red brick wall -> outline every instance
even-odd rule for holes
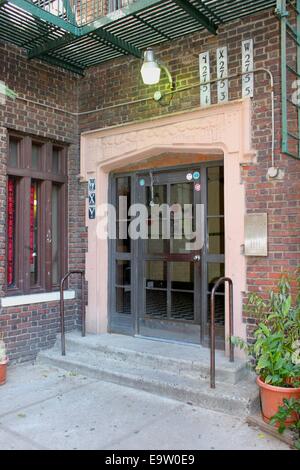
[[[59,302],[51,302],[45,303],[3,308],[0,317],[0,331],[5,331],[5,341],[7,345],[10,361],[31,361],[35,359],[38,352],[43,349],[51,348],[54,344],[60,327],[59,318]],[[65,301],[65,323],[67,332],[79,326],[78,306],[80,308],[79,302],[69,301]]]
[[[6,281],[5,267],[6,235],[6,171],[7,149],[7,130],[11,129],[44,137],[68,144],[68,210],[69,214],[68,225],[68,247],[69,269],[76,268],[84,268],[86,241],[85,214],[85,189],[78,179],[79,171],[79,141],[77,121],[76,116],[20,101],[7,100],[5,106],[0,105],[0,197],[1,201],[0,210],[0,290],[1,296],[5,295]],[[28,61],[24,53],[14,46],[0,44],[0,61],[1,79],[20,96],[52,106],[59,107],[71,112],[77,112],[78,77],[72,74],[44,64],[38,61]],[[1,308],[0,315],[0,331],[4,331],[10,360],[16,361],[33,359],[40,349],[50,347],[54,343],[56,334],[59,329],[59,318],[58,301],[44,304],[28,305],[19,307]],[[76,290],[76,300],[66,302],[67,324],[68,329],[77,327],[79,322],[80,294],[80,283],[75,280],[68,285]]]
[[[177,83],[177,87],[191,85],[199,82],[198,61],[198,53],[211,50],[212,70],[212,77],[216,77],[215,53],[217,47],[228,45],[229,74],[235,74],[241,71],[241,42],[246,39],[253,38],[255,68],[265,67],[273,73],[275,81],[276,155],[276,164],[286,172],[283,181],[268,181],[266,177],[267,169],[271,164],[271,112],[269,79],[263,73],[255,76],[255,95],[253,101],[253,118],[252,122],[253,146],[257,151],[257,163],[246,165],[240,173],[246,192],[246,207],[248,212],[267,212],[269,219],[269,254],[267,258],[247,258],[247,291],[263,291],[274,286],[282,272],[292,273],[300,263],[299,249],[300,245],[300,162],[280,154],[281,122],[280,60],[280,25],[272,10],[270,10],[220,27],[217,38],[201,32],[155,48],[159,59],[167,65]],[[110,107],[120,103],[153,96],[155,87],[147,87],[143,85],[140,75],[140,61],[127,57],[89,70],[85,79],[81,82],[79,102],[80,111],[85,111],[90,109]],[[135,121],[186,110],[199,106],[199,91],[198,87],[189,91],[175,94],[171,106],[163,107],[152,101],[111,108],[81,117],[79,121],[80,130],[83,131]],[[241,97],[241,78],[230,81],[230,101]],[[248,334],[251,339],[253,319],[245,317],[248,327]],[[213,103],[216,103],[216,85],[212,85]]]

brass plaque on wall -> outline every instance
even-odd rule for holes
[[[267,213],[255,213],[251,214],[245,214],[245,256],[268,256],[268,241],[267,218]]]

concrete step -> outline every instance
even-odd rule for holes
[[[71,332],[66,337],[66,352],[80,351],[84,352],[88,349],[94,351],[97,355],[100,361],[106,359],[124,362],[128,362],[132,365],[139,367],[147,367],[172,373],[178,374],[197,379],[209,380],[210,364],[210,350],[197,345],[173,343],[123,335],[112,335],[108,334],[100,335],[92,335],[82,338],[78,332]],[[225,356],[223,351],[216,351],[216,382],[235,384],[247,377],[249,374],[249,370],[244,361],[236,358],[234,363],[229,363],[229,358]],[[60,346],[60,337],[56,344],[59,349]]]
[[[91,346],[89,337],[85,338],[89,343],[89,347],[83,348],[81,340],[72,336],[72,342],[68,336],[67,356],[61,356],[58,342],[53,349],[41,352],[38,357],[38,363],[50,365],[98,379],[142,390],[201,407],[238,416],[246,415],[255,404],[258,396],[257,388],[251,375],[243,379],[236,385],[228,383],[218,383],[215,390],[210,389],[209,380],[186,374],[183,367],[172,370],[165,368],[165,362],[158,363],[164,367],[153,367],[151,357],[150,366],[132,361],[132,355],[119,357],[116,351],[116,358],[112,359],[108,351],[104,352],[95,345],[102,336],[97,336],[98,340],[92,339],[95,343]],[[169,346],[182,346],[164,343]],[[157,348],[162,345],[157,342]],[[80,347],[75,348],[80,342]],[[139,342],[137,348],[141,347]]]

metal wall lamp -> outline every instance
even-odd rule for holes
[[[169,99],[168,105],[169,104],[173,96],[172,92],[175,90],[176,86],[175,80],[172,77],[170,72],[166,66],[155,58],[154,52],[152,48],[148,48],[144,53],[144,58],[143,63],[141,69],[141,74],[144,85],[154,85],[159,83],[162,69],[164,71],[168,79],[170,91],[172,93],[168,93]],[[163,105],[162,101],[165,95],[159,90],[155,92],[153,97],[155,101],[159,102]]]

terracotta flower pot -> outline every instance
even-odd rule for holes
[[[0,385],[4,385],[6,383],[7,371],[8,357],[6,360],[0,363]]]
[[[278,411],[279,407],[283,405],[283,400],[293,398],[300,399],[300,388],[288,388],[270,385],[265,383],[257,376],[257,383],[260,389],[260,393],[263,419],[268,424],[270,420]],[[286,420],[286,425],[293,423],[298,419],[296,413],[295,415]]]

